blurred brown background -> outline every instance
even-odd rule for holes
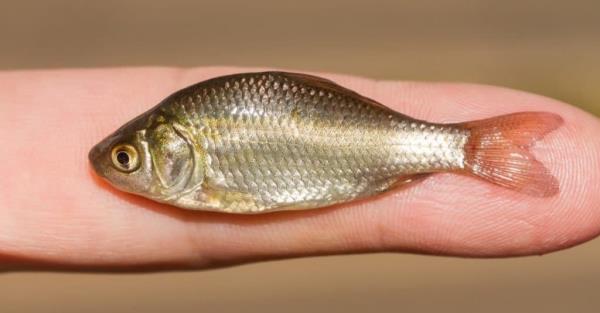
[[[115,66],[128,65],[232,65],[263,66],[348,73],[384,79],[469,81],[507,86],[558,98],[600,115],[600,30],[600,1],[341,1],[311,1],[240,0],[218,1],[41,1],[3,0],[0,4],[0,69]],[[493,260],[474,260],[395,254],[326,257],[263,263],[205,272],[122,275],[29,273],[1,274],[0,279],[0,312],[362,312],[366,311],[385,312],[598,312],[600,305],[600,242],[596,240],[572,249],[540,257]]]

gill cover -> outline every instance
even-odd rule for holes
[[[147,139],[151,156],[154,173],[160,184],[161,193],[166,196],[180,195],[202,183],[203,176],[202,153],[193,137],[185,128],[178,124],[159,124],[148,134]]]

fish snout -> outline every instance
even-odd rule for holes
[[[89,163],[90,162],[95,173],[100,176],[106,177],[105,169],[107,165],[106,149],[100,143],[91,148],[88,154]]]
[[[95,145],[95,146],[91,148],[88,154],[88,158],[89,160],[92,164],[98,159],[101,154],[100,147],[99,149],[98,145]]]

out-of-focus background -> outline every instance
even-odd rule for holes
[[[227,0],[221,1],[145,0],[129,1],[3,0],[0,4],[0,70],[16,69],[148,65],[171,65],[184,66],[217,65],[261,66],[346,73],[384,79],[468,81],[507,86],[558,98],[600,115],[600,1],[477,1],[473,0],[371,1],[338,0],[326,1]],[[600,305],[600,241],[596,240],[568,250],[539,257],[492,260],[476,260],[395,254],[324,257],[262,263],[211,271],[176,273],[111,275],[95,274],[12,273],[0,275],[0,312],[262,312],[481,312],[598,312]]]

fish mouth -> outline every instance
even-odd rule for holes
[[[88,159],[95,173],[100,176],[106,178],[105,172],[101,164],[103,163],[102,160],[103,150],[99,145],[95,145],[95,146],[91,148],[88,154]]]
[[[88,159],[93,165],[98,158],[100,154],[100,150],[97,145],[93,147],[92,147],[89,152],[88,155]]]

